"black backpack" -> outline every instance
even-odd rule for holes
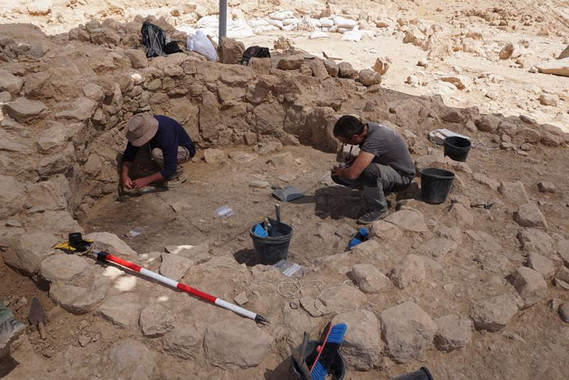
[[[259,58],[271,58],[269,48],[265,47],[256,46],[252,46],[250,47],[249,47],[244,51],[242,61],[241,59],[240,64],[244,65],[248,65],[250,59],[254,57]]]

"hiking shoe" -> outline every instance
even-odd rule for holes
[[[166,181],[162,183],[163,187],[171,189],[176,187],[187,181],[187,177],[186,176],[182,174],[176,178]]]
[[[366,213],[361,217],[358,219],[357,223],[360,224],[369,224],[381,219],[385,218],[389,213],[387,209],[386,210],[374,211],[370,211]]]
[[[25,331],[26,325],[11,317],[0,324],[0,351],[4,351],[4,349],[9,347],[10,344],[14,341]]]

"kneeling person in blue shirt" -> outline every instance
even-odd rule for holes
[[[123,186],[127,189],[140,189],[148,185],[179,179],[183,171],[181,164],[190,160],[196,153],[193,141],[180,124],[173,119],[166,116],[145,114],[137,114],[126,123],[126,136],[129,142],[123,154],[121,172],[121,179]],[[132,168],[135,157],[142,149],[148,149],[151,153],[153,161],[158,164],[161,170],[150,175],[132,180],[128,174]]]

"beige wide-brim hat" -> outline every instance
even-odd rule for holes
[[[129,142],[135,147],[139,147],[149,142],[156,134],[158,130],[158,120],[148,113],[142,113],[134,116],[127,122],[125,130],[126,130],[126,136]]]

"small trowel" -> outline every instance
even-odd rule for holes
[[[41,339],[45,340],[47,336],[45,326],[47,319],[46,315],[38,299],[34,296],[31,302],[28,314],[28,320],[32,325],[37,326]]]

